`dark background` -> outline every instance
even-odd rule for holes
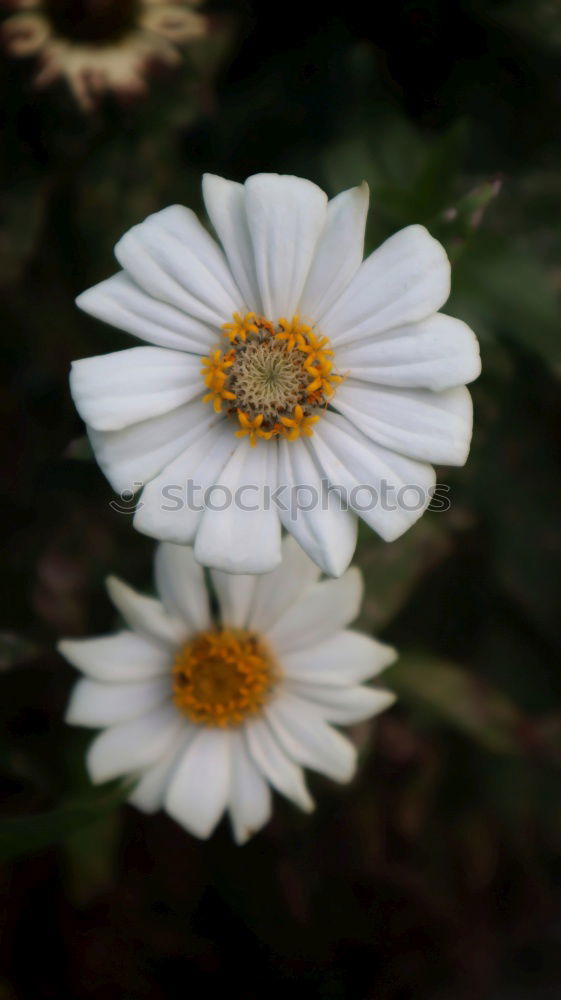
[[[30,86],[31,62],[5,61],[2,68],[1,393],[2,454],[0,616],[2,817],[0,821],[2,920],[0,1000],[163,1000],[222,991],[244,998],[302,996],[333,1000],[554,1000],[561,996],[561,763],[559,366],[561,259],[561,5],[555,0],[421,0],[313,5],[285,0],[281,3],[212,3],[214,36],[190,51],[178,73],[155,79],[148,100],[126,109],[109,99],[93,116],[82,117],[62,85],[38,95]],[[450,511],[428,514],[404,537],[389,547],[364,530],[357,555],[368,584],[361,626],[396,644],[403,656],[386,676],[400,700],[375,726],[356,727],[363,758],[357,781],[344,791],[312,777],[320,807],[310,819],[279,800],[272,823],[245,848],[235,848],[225,824],[208,844],[195,841],[163,814],[150,819],[122,804],[120,788],[91,789],[81,763],[90,734],[65,727],[62,716],[74,674],[53,649],[58,637],[107,631],[115,622],[102,582],[109,571],[148,588],[153,544],[130,529],[130,518],[110,509],[111,490],[90,456],[66,387],[69,364],[75,358],[131,345],[130,339],[77,313],[73,295],[113,272],[112,244],[132,223],[176,200],[200,209],[200,173],[207,169],[233,178],[268,169],[308,175],[332,194],[365,178],[372,188],[369,248],[403,225],[420,221],[445,243],[454,265],[453,295],[446,310],[467,320],[480,336],[484,369],[473,389],[476,432],[466,469],[439,471],[439,481],[452,486]]]

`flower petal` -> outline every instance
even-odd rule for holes
[[[337,369],[355,378],[383,385],[431,389],[437,391],[469,383],[479,376],[481,368],[478,342],[472,330],[460,320],[438,313],[424,321],[396,328],[379,335],[341,347],[337,352]]]
[[[160,601],[137,592],[130,586],[114,576],[109,576],[106,582],[108,592],[111,600],[130,628],[154,642],[158,642],[165,646],[174,648],[188,637],[189,631],[186,623],[167,614]]]
[[[218,422],[221,418],[210,411],[208,406],[197,400],[167,413],[116,431],[97,431],[89,428],[89,437],[99,465],[113,488],[120,493],[136,493],[140,487],[155,477],[184,450]]]
[[[268,630],[288,608],[299,601],[302,597],[319,579],[319,568],[309,558],[294,538],[287,536],[282,540],[282,561],[275,570],[258,578],[257,585],[254,592],[254,599],[248,615],[248,624],[260,631]]]
[[[100,728],[124,722],[147,713],[170,697],[171,686],[169,677],[161,677],[138,683],[117,684],[113,683],[101,683],[87,679],[80,680],[73,689],[65,717],[66,722],[75,725]]]
[[[307,590],[300,600],[286,611],[267,632],[267,638],[283,657],[288,652],[307,646],[337,632],[357,617],[363,593],[363,583],[360,571],[354,566],[338,579],[320,582]]]
[[[155,557],[155,575],[156,589],[161,598],[164,608],[168,615],[176,617],[187,623],[189,631],[199,631],[209,628],[211,623],[208,595],[202,567],[195,559],[191,548],[164,542],[157,547]]]
[[[165,704],[140,717],[104,730],[94,741],[88,751],[86,764],[92,781],[97,784],[122,776],[135,773],[156,763],[172,744],[184,722],[172,704]]]
[[[264,712],[275,734],[287,753],[300,764],[324,774],[336,781],[347,782],[351,780],[356,766],[356,749],[348,740],[324,721],[317,708],[285,690],[279,697],[264,708]]]
[[[395,702],[395,695],[388,690],[358,686],[338,688],[333,685],[321,685],[313,683],[295,682],[287,682],[286,691],[311,704],[317,706],[323,718],[332,723],[349,725],[364,721],[384,711]]]
[[[210,174],[205,174],[203,178],[203,194],[207,213],[224,249],[233,276],[250,310],[259,313],[263,312],[256,272],[253,249],[247,220],[244,185]]]
[[[50,25],[47,19],[38,13],[31,13],[27,14],[16,14],[3,21],[1,34],[3,43],[11,56],[18,57],[26,57],[38,53],[49,39],[52,33]]]
[[[184,720],[184,724],[179,730],[170,747],[158,761],[143,772],[137,784],[130,795],[128,801],[137,808],[147,813],[154,813],[163,807],[170,780],[188,744],[197,732],[198,728]]]
[[[151,216],[124,235],[114,249],[118,260],[135,282],[155,297],[176,307],[198,320],[219,328],[233,313],[245,309],[241,294],[236,287],[222,252],[191,210],[175,205]]]
[[[104,355],[96,356],[73,362],[70,378],[71,393],[78,412],[84,421],[96,430],[111,431],[169,412],[201,395],[202,384],[200,359],[196,356],[155,347],[137,347]]]
[[[333,405],[368,437],[385,447],[419,460],[454,465],[463,465],[467,458],[472,435],[473,413],[471,398],[468,390],[462,386],[434,393],[429,390],[380,387],[349,378],[339,388]]]
[[[305,648],[284,653],[282,659],[282,671],[288,680],[307,684],[332,685],[338,688],[344,685],[353,685],[375,677],[397,659],[397,652],[393,648],[370,637],[354,631],[345,630]]]
[[[204,565],[234,573],[267,573],[281,562],[281,529],[277,511],[270,497],[277,484],[277,450],[274,443],[259,440],[253,448],[248,440],[243,439],[223,470],[211,510],[208,499],[195,542],[195,556]]]
[[[172,817],[191,833],[202,838],[210,836],[220,819],[229,801],[231,782],[231,757],[230,734],[226,731],[203,727],[197,732],[187,748],[171,779],[165,799],[165,808]]]
[[[230,799],[229,808],[234,836],[237,844],[243,844],[267,823],[271,816],[272,798],[269,786],[254,763],[247,749],[242,733],[234,730],[230,735],[232,750],[232,765]]]
[[[307,813],[313,811],[315,805],[306,788],[302,769],[289,758],[280,745],[266,720],[262,718],[257,718],[244,726],[243,734],[250,755],[259,770],[273,787]]]
[[[315,184],[297,177],[272,174],[258,174],[249,178],[245,185],[247,218],[252,241],[258,283],[265,316],[274,321],[283,316],[290,318],[296,313],[326,219],[327,197]]]
[[[208,33],[208,24],[206,18],[192,11],[181,9],[177,3],[170,3],[163,6],[157,5],[156,10],[152,4],[140,12],[140,24],[149,31],[163,37],[176,44],[184,44],[192,39],[202,37]]]
[[[279,514],[284,527],[295,537],[311,559],[328,575],[339,576],[348,568],[355,551],[357,536],[357,520],[355,515],[342,507],[339,496],[328,490],[328,483],[306,441],[302,439],[293,442],[279,441],[279,482],[290,484],[285,511],[282,507]]]
[[[141,289],[125,272],[120,272],[79,295],[76,300],[78,307],[94,317],[157,346],[204,355],[208,354],[217,344],[219,336],[216,327],[207,325]]]
[[[369,202],[368,184],[364,184],[343,192],[328,202],[326,224],[317,246],[314,260],[309,273],[299,307],[301,314],[316,323],[320,323],[324,314],[336,303],[359,269],[363,258],[365,229]]]
[[[395,234],[365,260],[344,293],[322,319],[322,333],[328,336],[337,347],[404,324],[421,321],[439,310],[450,294],[450,266],[444,249],[422,226],[414,225],[406,228]]]
[[[224,419],[212,424],[210,430],[201,430],[184,451],[161,471],[144,489],[133,520],[134,527],[149,536],[183,544],[193,544],[205,507],[204,500],[207,490],[217,482],[224,467],[238,446],[229,423]]]
[[[169,651],[159,643],[155,643],[131,631],[123,630],[115,634],[85,639],[67,639],[59,641],[57,649],[71,663],[94,680],[106,683],[134,682],[157,677],[165,673],[170,667]]]
[[[226,573],[216,570],[210,570],[213,585],[216,591],[220,613],[220,620],[223,625],[244,628],[247,624],[249,614],[259,577],[252,575]]]
[[[332,485],[341,487],[342,504],[346,503],[386,541],[392,541],[405,532],[423,513],[430,501],[435,483],[435,473],[430,465],[422,464],[376,444],[354,427],[350,421],[336,413],[327,412],[316,427],[312,443],[315,453],[324,472]]]

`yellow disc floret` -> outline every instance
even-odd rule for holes
[[[289,440],[294,440],[301,435],[310,437],[313,433],[312,427],[319,419],[319,415],[305,416],[302,406],[298,404],[294,409],[293,418],[282,417],[281,420],[284,436]]]
[[[272,692],[277,674],[276,666],[269,650],[258,635],[248,630],[224,627],[202,632],[183,645],[176,655],[173,667],[173,699],[177,708],[195,723],[223,728],[238,726],[248,717],[258,713]]]
[[[327,337],[319,335],[297,315],[290,320],[282,316],[274,323],[255,313],[234,314],[231,322],[224,324],[223,329],[230,342],[230,349],[225,353],[219,350],[203,361],[202,373],[207,391],[204,402],[212,402],[217,413],[223,409],[238,422],[237,437],[247,437],[253,447],[259,439],[283,438],[289,441],[313,434],[313,428],[342,378],[333,369],[333,353]]]
[[[223,330],[233,343],[237,340],[245,342],[249,333],[253,333],[258,334],[258,329],[256,322],[256,317],[254,313],[249,313],[242,317],[238,313],[234,313],[232,322],[223,325]]]
[[[259,414],[252,420],[242,411],[238,410],[238,417],[241,427],[236,433],[236,437],[242,437],[249,436],[251,446],[255,446],[257,438],[270,439],[273,435],[273,430],[267,431],[262,428],[264,418],[263,414]]]
[[[225,387],[228,378],[227,369],[233,365],[232,351],[224,355],[218,349],[213,352],[212,357],[203,359],[203,366],[201,370],[204,379],[204,383],[210,391],[203,398],[204,403],[212,400],[216,412],[220,412],[223,401],[234,401],[236,396]]]

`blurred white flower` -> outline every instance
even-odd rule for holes
[[[108,582],[109,593],[128,627],[114,635],[59,642],[60,652],[87,676],[75,686],[67,714],[68,723],[105,728],[91,746],[86,763],[94,783],[124,776],[139,778],[129,801],[148,813],[162,808],[194,835],[208,838],[225,811],[229,812],[236,841],[241,844],[266,823],[271,815],[271,786],[308,812],[313,808],[301,767],[308,767],[340,782],[348,782],[355,772],[356,748],[331,724],[352,724],[378,714],[392,703],[393,697],[387,690],[362,685],[396,659],[394,649],[346,628],[358,613],[363,588],[359,571],[353,568],[338,580],[318,582],[319,571],[291,538],[285,539],[282,565],[267,577],[233,576],[216,571],[211,574],[219,606],[219,619],[213,622],[203,573],[190,548],[163,542],[157,549],[155,569],[159,600],[141,595],[113,577]]]
[[[465,385],[481,372],[477,340],[465,323],[437,312],[450,294],[450,267],[445,251],[422,226],[413,225],[395,234],[363,262],[362,258],[368,199],[366,184],[342,193],[331,201],[314,183],[292,176],[254,175],[243,185],[206,175],[203,185],[206,207],[221,246],[205,230],[192,211],[177,205],[163,210],[132,229],[118,242],[115,253],[124,270],[79,296],[80,308],[153,344],[75,362],[70,387],[103,471],[117,492],[144,490],[133,524],[141,531],[156,538],[194,545],[199,562],[230,572],[268,572],[280,562],[281,521],[325,572],[337,576],[350,564],[356,544],[356,512],[388,542],[399,536],[424,512],[436,479],[430,463],[464,464],[472,432],[472,404]],[[219,510],[200,504],[165,504],[166,490],[189,479],[205,492],[217,483],[232,496],[245,487],[245,505],[231,503]],[[323,501],[304,505],[297,515],[266,502],[265,492],[286,486],[305,486]],[[325,498],[324,483],[344,488],[351,509],[331,490]]]
[[[14,56],[38,56],[39,68],[34,81],[38,87],[45,87],[61,77],[66,79],[75,98],[84,111],[92,110],[98,98],[107,91],[112,91],[125,98],[137,97],[146,92],[146,74],[156,65],[174,66],[180,61],[179,46],[207,33],[207,22],[202,16],[187,8],[200,0],[45,0],[0,0],[4,5],[19,10],[2,24],[2,34],[8,53]]]

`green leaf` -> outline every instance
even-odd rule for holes
[[[361,521],[357,561],[364,575],[365,595],[361,615],[361,627],[378,632],[398,614],[422,579],[451,553],[451,542],[447,521],[440,516],[428,515],[397,540],[389,545],[377,538],[371,530]]]
[[[488,208],[500,194],[502,185],[499,179],[483,181],[445,209],[429,226],[431,233],[445,244],[450,258],[454,261],[465,251],[465,242],[479,229]]]
[[[372,212],[369,221],[368,247],[372,248],[395,228],[415,222],[429,223],[444,212],[453,201],[453,193],[467,137],[465,124],[461,121],[446,133],[429,141],[423,134],[401,118],[383,116],[375,125],[360,130],[360,139],[353,136],[328,149],[324,159],[324,170],[328,186],[334,192],[366,180],[370,187],[372,198]]]
[[[506,696],[458,665],[446,661],[429,659],[425,656],[405,655],[384,674],[385,680],[401,699],[420,712],[429,722],[438,721],[444,722],[466,735],[486,750],[500,754],[515,754],[521,751],[519,736],[524,724],[522,715]]]
[[[64,453],[65,457],[78,461],[93,461],[95,457],[89,438],[85,435],[72,440],[67,447]]]
[[[24,636],[11,631],[0,632],[0,671],[6,671],[23,664],[27,664],[39,655],[40,649],[36,643]]]
[[[115,810],[105,812],[92,822],[87,824],[68,837],[63,845],[65,873],[69,898],[78,905],[85,905],[111,884],[117,865],[117,856],[122,826],[120,813]]]
[[[123,804],[130,792],[130,783],[117,782],[94,789],[87,796],[68,802],[53,810],[38,814],[4,818],[0,822],[0,861],[8,861],[23,855],[40,852],[51,846],[65,841],[90,824],[98,822],[103,815],[111,812]]]
[[[462,316],[481,337],[492,337],[498,334],[513,338],[551,364],[559,365],[561,358],[561,307],[553,283],[546,269],[524,247],[512,246],[505,239],[482,234],[471,242],[469,250],[458,258],[454,272],[453,296],[446,308],[447,312]]]
[[[18,278],[22,269],[35,250],[46,214],[49,191],[49,182],[43,177],[35,175],[16,181],[9,180],[6,184],[5,193],[0,196],[0,272],[2,282],[7,284]]]

